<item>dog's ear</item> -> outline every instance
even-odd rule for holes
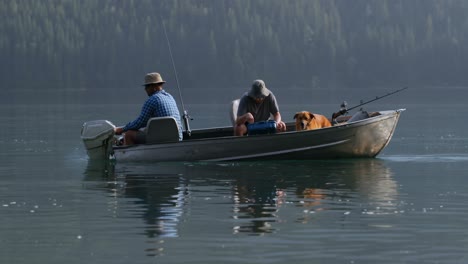
[[[293,118],[294,119],[296,119],[298,117],[298,113],[296,113]]]
[[[307,112],[309,118],[311,121],[314,117],[315,118],[314,114],[310,112]]]

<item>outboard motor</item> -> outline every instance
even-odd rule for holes
[[[98,120],[94,121],[84,122],[81,133],[81,138],[87,150],[88,155],[90,159],[107,159],[111,153],[112,149],[114,134],[114,130],[115,126],[110,122],[106,120]]]

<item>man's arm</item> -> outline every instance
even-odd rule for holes
[[[252,114],[251,113],[247,113],[243,115],[238,117],[236,120],[236,126],[245,125],[245,123],[254,123],[254,118]]]
[[[124,132],[130,130],[137,130],[141,128],[146,126],[147,122],[150,118],[153,111],[153,107],[151,101],[147,100],[143,106],[139,116],[133,121],[129,123],[125,126],[123,127],[122,132]]]
[[[280,112],[276,112],[273,116],[275,122],[276,121],[278,123],[282,122],[281,121],[281,116]]]
[[[275,123],[276,121],[277,126],[277,130],[281,131],[285,131],[286,130],[286,126],[284,122],[282,122],[281,116],[280,112],[277,112],[273,115],[274,119]]]

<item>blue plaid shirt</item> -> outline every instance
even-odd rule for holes
[[[122,128],[124,132],[130,130],[137,130],[141,128],[146,127],[148,120],[153,117],[161,117],[170,116],[174,117],[178,125],[179,131],[179,140],[183,140],[182,132],[181,119],[179,111],[176,103],[173,97],[168,93],[163,90],[156,92],[147,99],[143,106],[139,117]]]

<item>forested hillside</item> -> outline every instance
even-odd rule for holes
[[[1,89],[19,89],[23,87],[39,86],[51,89],[73,88],[100,89],[104,87],[126,87],[138,84],[146,72],[157,70],[170,76],[173,72],[163,27],[164,23],[172,49],[180,81],[193,87],[227,87],[231,85],[244,85],[257,77],[279,85],[316,86],[327,87],[334,85],[392,85],[410,83],[429,85],[463,85],[468,83],[468,75],[465,74],[468,56],[468,1],[464,0],[230,0],[174,0],[166,1],[144,0],[46,0],[1,0],[0,5],[0,22]]]

